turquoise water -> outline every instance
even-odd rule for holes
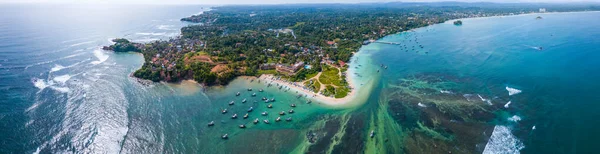
[[[444,80],[458,80],[463,82],[442,85],[436,87],[447,87],[442,89],[464,94],[479,94],[493,103],[489,108],[497,115],[487,125],[507,126],[524,145],[523,152],[530,153],[593,153],[595,140],[599,134],[597,127],[600,123],[594,118],[599,116],[597,110],[600,97],[598,96],[600,61],[597,61],[600,29],[596,28],[600,24],[597,20],[600,16],[599,12],[581,13],[542,14],[543,19],[535,20],[536,15],[466,19],[462,26],[454,26],[451,22],[418,29],[414,32],[404,33],[387,37],[382,40],[387,41],[414,44],[415,37],[425,48],[406,52],[396,46],[386,45],[375,45],[379,53],[374,59],[394,69],[383,76],[383,84],[398,84],[400,79],[413,79],[422,76]],[[521,93],[509,96],[506,87],[520,89]],[[507,119],[516,115],[522,119],[517,122],[513,122]],[[509,108],[503,107],[510,100]],[[536,50],[540,45],[544,50]]]
[[[352,105],[331,107],[318,102],[307,104],[307,98],[298,98],[293,90],[288,91],[266,86],[264,81],[241,78],[224,87],[203,88],[192,83],[142,85],[128,75],[141,66],[144,59],[139,54],[106,52],[98,49],[104,45],[108,45],[111,38],[122,37],[138,41],[148,41],[176,36],[179,28],[189,23],[178,22],[179,18],[202,11],[201,6],[30,6],[2,6],[0,18],[0,139],[0,153],[30,153],[34,152],[73,153],[287,153],[353,153],[357,151],[388,153],[476,153],[514,150],[526,153],[594,153],[594,140],[600,133],[594,128],[600,124],[596,121],[599,98],[597,94],[599,70],[597,49],[600,23],[598,12],[553,14],[543,14],[544,20],[535,20],[535,15],[465,19],[462,26],[455,26],[448,22],[386,37],[380,41],[399,42],[401,46],[376,43],[365,46],[352,61],[350,73],[356,80],[355,84],[365,88]],[[297,104],[293,114],[283,114],[281,122],[275,122],[279,111],[289,111],[291,103]],[[252,124],[255,118],[270,120],[270,124]],[[522,92],[509,96],[507,87],[518,89]],[[241,118],[251,106],[254,110],[247,119]],[[261,97],[276,98],[276,102],[264,103]],[[228,141],[219,138],[226,133],[230,135]],[[207,127],[209,121],[215,121],[215,126]],[[229,118],[234,114],[239,114],[237,119]],[[282,120],[288,117],[294,118],[289,122]],[[380,64],[387,65],[388,69],[380,68]],[[229,113],[220,114],[226,107]],[[264,111],[268,111],[267,117],[260,114]],[[375,132],[374,137],[368,137],[371,131]],[[244,123],[248,128],[237,128]],[[229,101],[235,101],[235,105],[229,106]],[[90,14],[78,14],[84,10]],[[245,88],[254,88],[250,93]],[[541,51],[534,48],[543,46]],[[508,108],[503,107],[510,101]]]

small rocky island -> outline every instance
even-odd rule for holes
[[[457,20],[453,22],[453,24],[458,26],[462,25],[462,21],[461,20]]]
[[[105,46],[101,49],[106,50],[111,50],[115,52],[141,52],[141,51],[144,46],[143,44],[139,43],[130,42],[129,40],[121,38],[117,38],[112,40],[115,44],[109,46]]]

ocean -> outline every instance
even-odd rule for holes
[[[360,90],[359,98],[350,105],[328,106],[318,102],[306,103],[310,98],[298,98],[294,90],[267,87],[265,81],[239,78],[226,86],[205,88],[190,82],[143,84],[128,76],[144,63],[141,54],[101,51],[100,47],[111,44],[110,39],[123,37],[138,42],[147,42],[177,36],[181,27],[191,24],[178,19],[207,10],[208,6],[94,5],[27,5],[7,4],[0,6],[0,142],[0,153],[312,153],[347,153],[363,150],[368,153],[437,153],[450,151],[462,153],[595,153],[594,138],[600,137],[597,108],[600,68],[596,46],[600,45],[599,12],[541,14],[465,19],[461,27],[448,22],[387,36],[379,41],[400,43],[401,45],[374,43],[362,47],[350,64],[350,76],[361,86],[367,87]],[[298,104],[293,113],[278,115],[291,109],[290,104]],[[294,119],[289,121],[274,122],[277,117]],[[275,98],[276,102],[264,103],[262,98]],[[230,135],[227,141],[220,138],[224,133]],[[259,124],[251,123],[256,117],[260,120]],[[229,109],[226,114],[221,114],[221,109]],[[232,114],[238,114],[238,119],[231,119]],[[214,126],[206,126],[211,121],[215,122]],[[248,128],[237,128],[244,123]],[[266,118],[271,124],[262,123]],[[249,119],[241,118],[248,113]],[[231,100],[236,104],[229,106]],[[535,19],[539,15],[544,19]]]

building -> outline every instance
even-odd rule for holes
[[[546,11],[546,9],[544,8],[540,8],[539,11],[541,13],[545,13]]]
[[[259,67],[259,69],[264,70],[269,70],[274,69],[276,68],[276,64],[274,63],[269,63],[265,64],[261,64]]]
[[[288,65],[280,64],[276,65],[276,70],[281,73],[283,73],[289,75],[293,75],[300,69],[304,66],[304,62],[298,62],[292,65]]]

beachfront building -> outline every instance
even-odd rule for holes
[[[269,63],[265,64],[262,64],[258,67],[262,70],[271,70],[276,68],[276,64],[274,63]]]
[[[304,62],[298,62],[292,65],[288,65],[280,64],[276,65],[276,70],[281,73],[283,73],[289,75],[294,75],[296,72],[297,71],[304,66]]]

